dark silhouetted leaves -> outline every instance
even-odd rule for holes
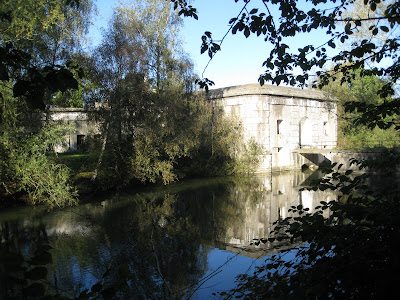
[[[31,270],[26,272],[25,273],[25,278],[33,280],[37,280],[46,279],[48,271],[46,267],[36,267]]]
[[[43,285],[43,284],[35,282],[36,283],[33,283],[26,288],[24,288],[23,293],[26,297],[39,297],[44,296],[45,292],[45,288]]]
[[[34,257],[32,259],[30,262],[31,265],[44,265],[52,263],[52,257],[50,253],[48,252],[43,252]]]

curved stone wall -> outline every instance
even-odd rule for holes
[[[298,154],[295,150],[308,148],[315,149],[334,149],[337,144],[337,101],[321,91],[310,90],[288,87],[266,85],[262,87],[258,84],[247,85],[210,90],[207,96],[209,100],[222,107],[228,116],[239,118],[244,130],[244,137],[247,141],[253,138],[264,147],[264,152],[258,172],[263,172],[271,170],[279,170],[300,168],[302,164],[306,162],[304,157]]]

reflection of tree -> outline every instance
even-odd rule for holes
[[[242,239],[247,246],[250,241],[244,241],[243,236],[252,230],[257,234],[269,234],[265,230],[272,221],[271,217],[278,218],[279,209],[289,208],[291,204],[300,204],[299,191],[292,186],[302,181],[288,174],[282,181],[275,178],[230,178],[195,181],[162,189],[153,188],[152,192],[132,194],[118,195],[107,201],[52,212],[43,218],[29,217],[29,221],[2,223],[3,235],[7,233],[10,237],[2,239],[10,245],[25,244],[9,250],[20,252],[33,246],[28,244],[32,237],[39,237],[43,240],[48,239],[52,247],[53,263],[48,277],[53,289],[70,297],[78,296],[81,291],[102,280],[105,288],[118,287],[118,297],[125,298],[169,298],[186,296],[196,289],[207,270],[207,256],[213,245],[226,246],[232,238]],[[29,229],[22,230],[24,222]],[[11,234],[15,237],[13,243],[10,238]],[[121,288],[120,283],[127,283]],[[270,203],[273,198],[276,204]]]
[[[32,222],[32,227],[24,228],[19,221],[11,220],[9,221],[5,221],[0,224],[0,299],[7,299],[11,296],[18,298],[22,297],[22,288],[27,286],[26,280],[24,282],[23,272],[28,268],[28,264],[24,261],[23,257],[33,257],[33,251],[48,242],[48,237],[46,233],[45,228],[40,222],[39,224]]]

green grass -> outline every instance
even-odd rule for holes
[[[71,169],[74,174],[92,172],[94,169],[96,161],[96,159],[93,155],[89,154],[75,153],[61,153],[63,154],[59,154],[56,160],[59,163],[65,164],[67,166]]]

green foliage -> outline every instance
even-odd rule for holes
[[[83,74],[82,68],[77,70],[72,70],[73,74],[74,74],[74,78],[77,82],[76,89],[70,89],[63,91],[59,91],[52,97],[51,102],[52,105],[58,107],[75,107],[82,108],[86,104],[85,101],[89,96],[95,89],[96,87],[94,83],[90,81],[86,78],[82,78]]]
[[[40,110],[44,110],[51,102],[55,93],[66,93],[71,89],[77,89],[83,74],[81,68],[71,61],[72,55],[88,28],[89,16],[92,9],[92,1],[66,1],[62,0],[40,1],[3,1],[0,10],[0,108],[0,157],[0,181],[7,194],[12,197],[17,192],[27,193],[27,201],[33,204],[43,202],[53,206],[62,206],[76,203],[75,193],[68,183],[69,171],[65,166],[56,164],[48,154],[49,150],[56,142],[61,142],[67,129],[58,126],[42,128]]]
[[[78,66],[72,63],[72,54],[82,40],[88,29],[89,19],[92,9],[92,4],[90,0],[80,1],[80,6],[75,6],[75,1],[69,2],[67,6],[63,0],[43,1],[39,0],[31,1],[3,1],[0,12],[3,17],[0,21],[0,56],[1,60],[0,69],[0,80],[12,79],[14,97],[24,98],[32,109],[44,109],[50,102],[52,94],[59,91],[64,92],[71,88],[78,88],[77,78],[82,78],[82,73]]]
[[[339,117],[338,124],[338,147],[348,149],[361,149],[379,147],[392,147],[399,143],[400,136],[393,124],[397,123],[397,115],[369,114],[368,120],[365,113],[360,112],[361,105],[373,107],[392,101],[391,96],[384,99],[378,96],[378,91],[389,82],[374,75],[366,76],[360,76],[361,70],[357,70],[353,75],[351,82],[347,84],[340,84],[342,75],[335,75],[331,78],[335,79],[322,89],[334,96],[338,101],[338,113]],[[357,107],[357,111],[350,111],[349,106],[354,105]]]
[[[181,20],[165,1],[135,1],[130,4],[116,8],[109,29],[105,32],[104,39],[88,67],[91,81],[99,87],[98,100],[106,101],[110,109],[104,109],[100,115],[102,126],[102,139],[98,154],[99,160],[93,179],[97,179],[102,188],[136,182],[161,182],[165,184],[188,175],[213,175],[230,174],[235,170],[234,162],[239,144],[239,129],[228,123],[221,110],[206,101],[203,94],[193,95],[195,77],[193,70],[193,65],[180,48],[179,31]]]
[[[235,173],[241,173],[252,174],[256,170],[258,165],[260,161],[260,157],[264,152],[263,146],[257,143],[253,137],[252,139],[242,145],[243,148],[239,150],[240,155],[236,160],[237,164]]]
[[[229,175],[243,171],[244,166],[240,161],[239,153],[243,148],[242,129],[238,121],[230,118],[226,116],[222,108],[215,103],[206,102],[201,98],[192,104],[194,109],[191,113],[190,126],[187,134],[188,138],[197,142],[192,145],[187,157],[185,157],[178,162],[178,167],[180,172],[187,176],[216,176]]]
[[[45,203],[51,207],[56,206],[62,206],[76,204],[76,193],[69,183],[69,170],[66,166],[55,163],[48,153],[48,150],[63,139],[66,132],[72,129],[69,127],[52,125],[44,128],[38,133],[28,137],[20,132],[14,132],[9,135],[2,136],[1,143],[4,148],[1,149],[6,162],[1,165],[2,169],[2,177],[3,185],[9,194],[13,194],[20,191],[27,193],[28,197],[27,202],[32,204],[41,203]],[[20,136],[24,138],[19,141]]]

